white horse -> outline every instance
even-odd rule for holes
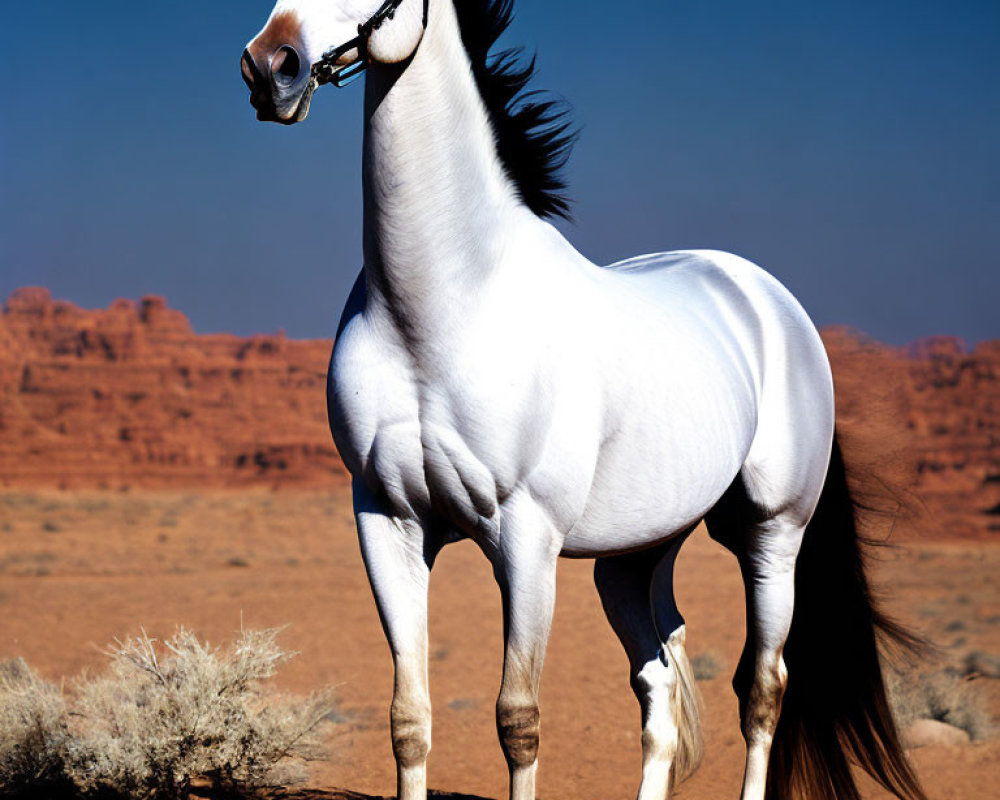
[[[595,581],[608,617],[626,650],[643,719],[641,800],[662,800],[700,758],[698,696],[684,649],[685,627],[673,597],[672,570],[681,542],[700,520],[740,561],[746,588],[748,636],[735,679],[747,752],[742,798],[858,798],[848,760],[856,760],[900,798],[924,797],[898,743],[880,673],[875,631],[904,636],[871,606],[834,428],[833,382],[822,342],[801,306],[773,277],[740,257],[710,250],[647,255],[601,269],[583,258],[544,218],[566,210],[558,173],[571,139],[554,108],[519,95],[531,73],[509,53],[492,59],[488,51],[510,20],[510,0],[374,0],[282,0],[243,54],[242,67],[259,119],[290,123],[305,119],[314,88],[367,71],[364,107],[364,266],[345,309],[330,364],[328,395],[332,434],[351,476],[361,549],[395,665],[391,731],[401,800],[424,800],[431,724],[427,660],[427,597],[430,569],[442,545],[461,538],[474,539],[491,563],[504,600],[505,661],[496,714],[500,741],[509,766],[511,800],[533,800],[539,736],[538,689],[555,596],[558,556],[596,558]]]

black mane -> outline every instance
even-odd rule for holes
[[[564,193],[566,185],[560,173],[568,158],[576,136],[567,117],[568,110],[558,101],[537,99],[539,91],[523,91],[535,72],[535,59],[521,63],[521,48],[503,50],[491,57],[489,51],[511,23],[513,15],[513,0],[454,0],[464,46],[470,59],[475,80],[486,107],[495,136],[499,158],[525,204],[539,217],[569,216],[569,200]]]

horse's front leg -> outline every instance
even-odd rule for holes
[[[427,649],[427,597],[430,569],[439,548],[416,522],[384,514],[366,488],[355,480],[354,505],[362,554],[385,634],[391,649],[395,671],[394,686],[390,717],[392,744],[397,767],[397,799],[402,800],[426,800],[426,762],[431,744],[431,711],[428,678]]]
[[[503,506],[498,552],[490,555],[502,594],[504,613],[505,651],[503,678],[496,709],[497,729],[510,774],[510,800],[534,800],[540,721],[538,698],[543,661],[553,613],[559,538],[548,517],[539,506],[524,494],[510,498]]]

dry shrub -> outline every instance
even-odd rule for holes
[[[903,727],[918,719],[933,719],[964,730],[975,741],[989,738],[995,734],[996,728],[989,712],[989,703],[974,682],[961,676],[951,669],[918,673],[904,673],[894,670],[887,670],[887,687],[890,701],[898,723]]]
[[[699,654],[690,660],[694,676],[697,681],[704,681],[713,680],[721,674],[724,668],[723,660],[716,652],[708,651]]]
[[[317,729],[334,708],[328,691],[297,701],[263,693],[261,686],[290,655],[277,647],[275,630],[244,632],[227,650],[214,649],[183,628],[172,637],[161,644],[146,635],[115,644],[108,654],[112,662],[106,675],[77,681],[70,702],[63,702],[56,689],[34,677],[30,694],[26,692],[18,719],[41,720],[22,737],[28,747],[10,746],[5,735],[0,753],[0,786],[9,786],[8,776],[29,773],[25,765],[45,764],[54,781],[70,782],[78,795],[97,798],[185,798],[193,784],[210,786],[215,795],[246,795],[259,788],[289,782],[294,776],[289,770],[320,753]],[[5,724],[8,714],[6,692],[2,698]],[[37,781],[20,784],[37,792]]]
[[[57,787],[65,781],[63,769],[63,753],[67,738],[66,722],[67,712],[65,700],[61,692],[55,685],[43,680],[20,659],[0,663],[0,794],[59,793]]]

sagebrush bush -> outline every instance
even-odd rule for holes
[[[690,660],[694,676],[697,681],[706,681],[713,680],[721,674],[724,668],[724,665],[720,656],[716,652],[709,651],[698,654]]]
[[[3,698],[5,728],[8,714],[24,721],[26,747],[9,746],[5,735],[0,754],[0,785],[8,786],[8,777],[27,774],[33,764],[45,765],[52,781],[68,783],[81,796],[99,798],[185,798],[193,783],[208,783],[216,794],[247,794],[260,787],[290,781],[289,766],[319,755],[317,728],[333,709],[329,691],[299,701],[263,693],[261,686],[290,655],[276,645],[276,630],[244,632],[227,650],[214,649],[183,628],[162,644],[145,635],[114,644],[108,653],[112,662],[105,675],[77,680],[68,699],[32,674],[31,692],[21,691],[20,711],[7,713],[6,693]],[[33,786],[30,780],[13,786]]]
[[[66,780],[63,765],[63,755],[68,734],[66,729],[67,711],[65,700],[58,687],[42,679],[20,659],[0,663],[0,794],[58,793],[55,788]]]
[[[904,726],[919,719],[933,719],[964,730],[975,741],[989,738],[995,734],[996,729],[990,714],[988,702],[974,682],[964,678],[955,672],[948,669],[905,674],[893,670],[887,670],[887,688],[890,702],[898,723]]]

